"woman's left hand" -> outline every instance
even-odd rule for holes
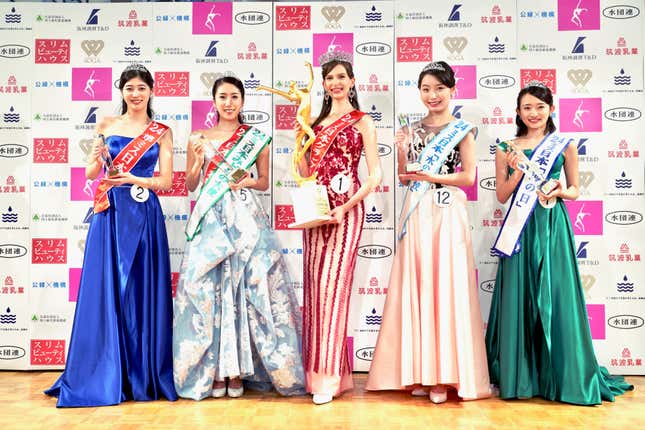
[[[555,188],[550,192],[551,193],[545,194],[538,189],[537,191],[538,197],[541,202],[545,202],[550,199],[556,197],[561,197],[562,193],[562,185],[560,181],[558,180],[553,180],[557,183],[556,184]]]
[[[247,188],[255,184],[256,181],[249,176],[244,177],[239,183],[229,182],[229,186],[232,191],[237,191],[244,188]]]
[[[124,173],[119,173],[115,175],[109,176],[105,176],[101,181],[113,186],[117,186],[127,184],[135,184],[137,177],[133,175],[129,172],[122,172]]]
[[[340,224],[342,221],[347,210],[345,206],[341,205],[336,207],[331,210],[330,215],[333,219],[328,222],[331,224]]]
[[[434,182],[434,178],[428,173],[421,171],[417,171],[419,172],[402,173],[398,175],[399,179],[402,181],[419,181]]]

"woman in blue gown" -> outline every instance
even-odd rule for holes
[[[58,397],[57,407],[74,407],[115,405],[127,400],[177,399],[172,376],[172,306],[169,252],[164,220],[159,201],[153,189],[170,189],[172,178],[172,133],[166,126],[151,121],[150,99],[154,79],[144,66],[134,64],[127,67],[120,76],[119,87],[123,96],[122,115],[103,119],[97,127],[98,134],[106,136],[107,149],[98,138],[86,169],[87,179],[94,180],[104,166],[113,160],[122,173],[106,175],[99,187],[87,237],[80,286],[65,371],[46,394]],[[140,149],[135,157],[123,156],[138,142],[150,141],[147,145],[137,145]],[[158,159],[160,175],[153,178],[153,171]],[[128,151],[121,152],[131,142]]]

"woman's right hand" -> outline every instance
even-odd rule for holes
[[[190,134],[189,141],[188,150],[191,151],[196,163],[197,163],[201,166],[204,161],[205,144],[208,143],[203,134]]]
[[[103,162],[102,154],[106,154],[107,148],[103,143],[101,138],[95,138],[91,153],[90,154],[90,163],[95,162],[102,166]]]
[[[407,155],[410,141],[410,137],[408,133],[406,133],[402,128],[395,133],[394,142],[397,148],[399,158],[403,157],[403,158],[407,159]]]
[[[515,170],[518,170],[518,164],[520,161],[520,156],[516,151],[512,150],[511,150],[505,153],[507,165],[511,168]]]

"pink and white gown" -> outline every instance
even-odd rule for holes
[[[399,240],[391,273],[381,326],[366,386],[366,390],[406,390],[417,384],[428,386],[443,384],[456,388],[459,396],[464,399],[476,399],[490,396],[483,323],[479,303],[469,221],[466,208],[467,198],[463,190],[450,186],[445,187],[453,194],[453,202],[447,207],[439,207],[433,200],[435,186],[431,186],[409,218],[407,224],[407,233]],[[425,143],[424,139],[429,133],[438,134],[443,127],[430,127],[417,122],[414,129],[420,138],[416,147],[411,146],[408,158],[416,160]],[[461,161],[458,144],[449,155],[440,170],[440,174],[454,173]],[[402,214],[408,213],[411,198],[407,192]]]

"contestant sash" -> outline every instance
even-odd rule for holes
[[[450,153],[458,144],[475,126],[462,119],[456,119],[445,127],[426,144],[417,161],[421,164],[421,170],[430,174],[437,174],[446,159]],[[412,181],[406,192],[406,199],[408,193],[411,201],[407,212],[401,214],[403,220],[399,234],[398,239],[401,240],[407,232],[407,223],[409,218],[418,205],[421,199],[430,186],[430,183],[426,181]]]
[[[358,110],[353,110],[335,121],[316,134],[315,140],[311,146],[310,151],[310,162],[309,160],[310,171],[317,172],[320,163],[339,132],[352,125],[363,117],[365,113]]]
[[[141,135],[137,136],[122,149],[113,160],[113,166],[121,172],[129,172],[137,163],[146,152],[162,137],[169,127],[161,123],[153,121],[148,126]],[[110,205],[107,193],[113,186],[101,181],[98,186],[94,201],[94,213],[98,213],[107,209]]]
[[[188,241],[191,241],[200,229],[201,223],[208,210],[229,190],[229,173],[237,168],[248,170],[252,165],[263,148],[271,142],[271,137],[267,136],[257,128],[241,125],[230,139],[220,145],[218,152],[225,154],[224,158],[216,154],[205,169],[204,182],[186,227],[185,233]]]
[[[530,160],[538,165],[543,177],[536,174],[525,174],[519,184],[511,202],[502,226],[499,232],[494,246],[495,250],[504,256],[509,257],[520,251],[519,239],[529,218],[534,210],[538,197],[537,190],[543,181],[548,175],[558,157],[565,149],[570,139],[551,133],[545,137],[539,145],[534,149]]]

